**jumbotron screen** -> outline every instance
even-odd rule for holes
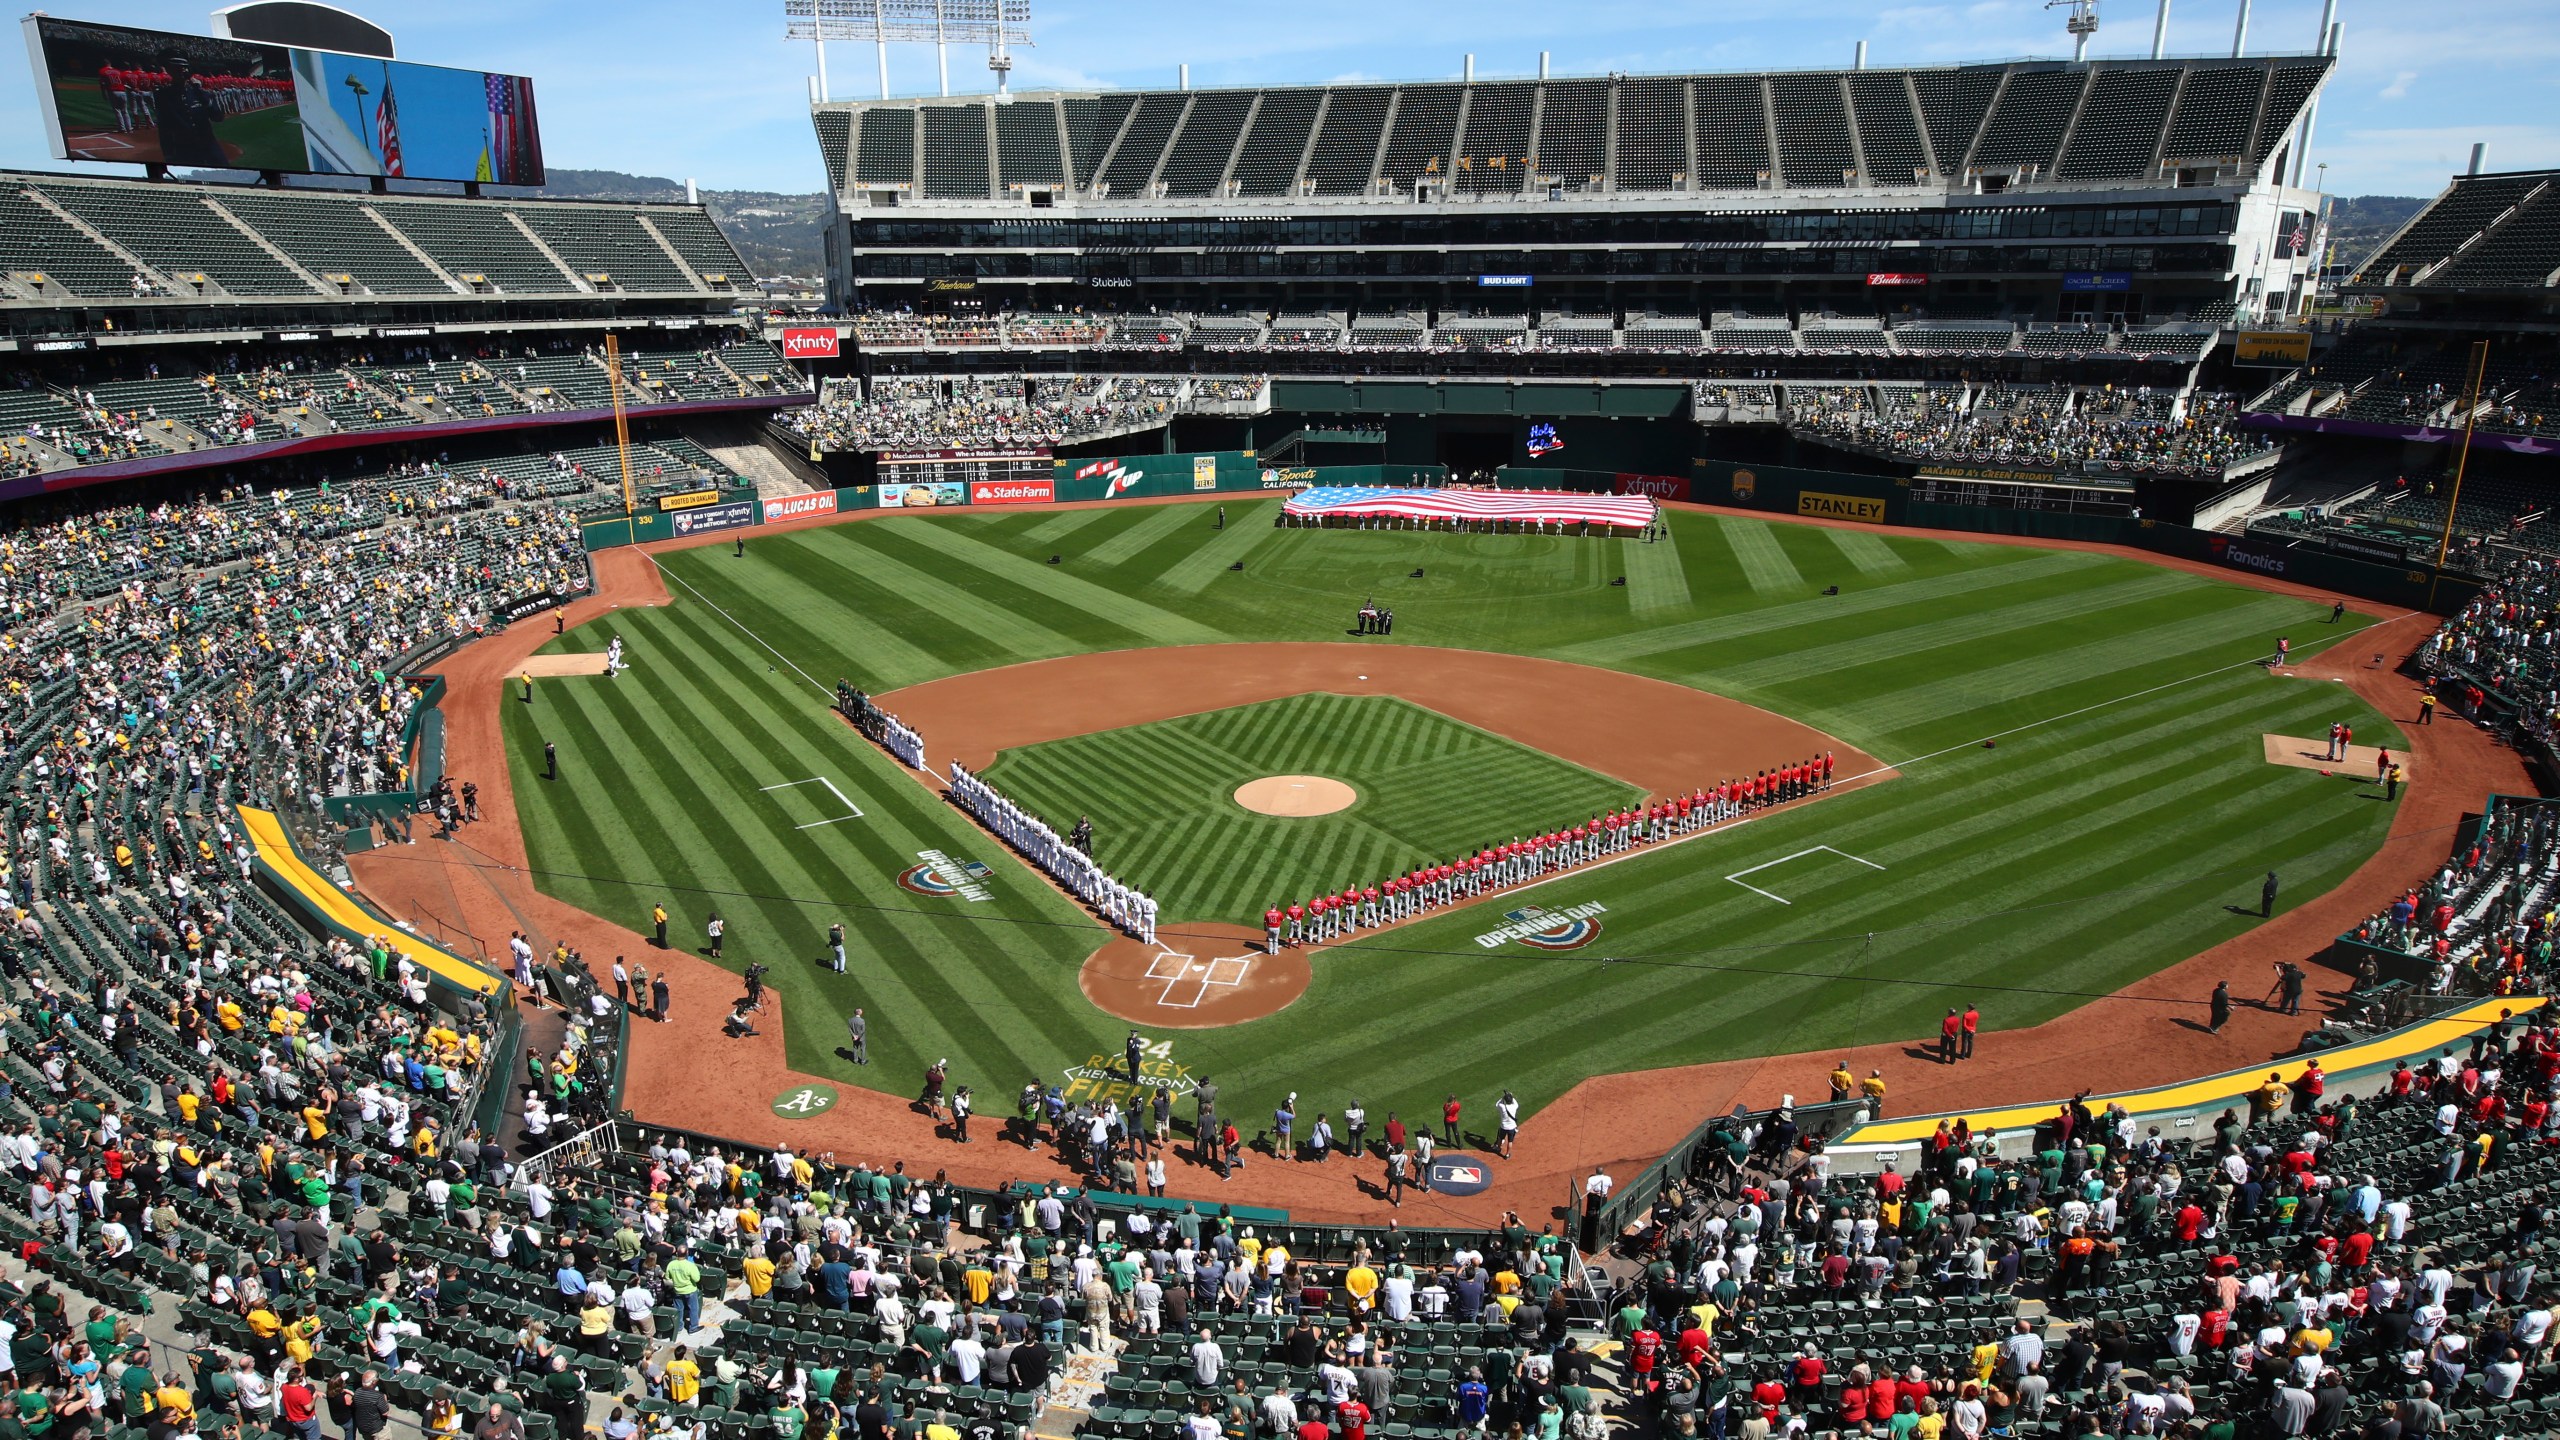
[[[532,83],[528,78],[247,41],[88,23],[30,14],[23,25],[54,152],[61,159],[214,168],[540,185],[544,176]]]

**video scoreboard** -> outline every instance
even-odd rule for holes
[[[1031,450],[942,450],[881,452],[878,457],[878,484],[884,488],[897,485],[940,485],[1017,484],[1051,479],[1054,459],[1048,449]]]

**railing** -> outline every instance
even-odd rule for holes
[[[1779,1116],[1779,1111],[1750,1112],[1738,1109],[1732,1114],[1708,1118],[1633,1178],[1617,1185],[1599,1211],[1599,1248],[1605,1250],[1635,1216],[1646,1213],[1666,1186],[1692,1178],[1698,1173],[1697,1158],[1703,1143],[1720,1128],[1740,1136],[1759,1130]],[[1854,1127],[1867,1117],[1867,1107],[1862,1100],[1793,1106],[1787,1112],[1803,1136],[1825,1139]]]

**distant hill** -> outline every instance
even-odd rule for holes
[[[2330,233],[2336,262],[2351,270],[2372,256],[2395,233],[2433,197],[2383,196],[2340,197],[2332,207]]]
[[[823,268],[822,235],[827,206],[824,194],[702,189],[699,194],[708,211],[759,279],[820,276]],[[681,181],[607,170],[551,169],[541,188],[485,186],[484,194],[508,198],[601,199],[680,203],[685,195]],[[353,177],[297,176],[290,181],[294,188],[362,190],[367,182]],[[186,178],[228,183],[255,183],[255,172],[208,170],[189,172]],[[450,187],[394,184],[394,189],[450,194]]]

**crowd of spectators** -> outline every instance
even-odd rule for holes
[[[890,451],[953,448],[1040,449],[1083,439],[1166,424],[1176,407],[1172,399],[1147,393],[1147,386],[1099,377],[882,377],[869,382],[867,394],[859,381],[830,386],[818,404],[794,409],[781,422],[795,434],[831,451]]]
[[[1803,433],[1901,457],[1928,461],[2071,470],[2094,466],[2114,471],[2207,475],[2268,450],[2269,441],[2239,427],[2235,397],[2219,392],[2195,392],[2173,411],[2170,394],[2143,389],[2126,392],[2114,387],[2006,387],[1981,385],[1968,405],[1916,406],[1889,415],[1862,401],[1792,406],[1792,424]]]

